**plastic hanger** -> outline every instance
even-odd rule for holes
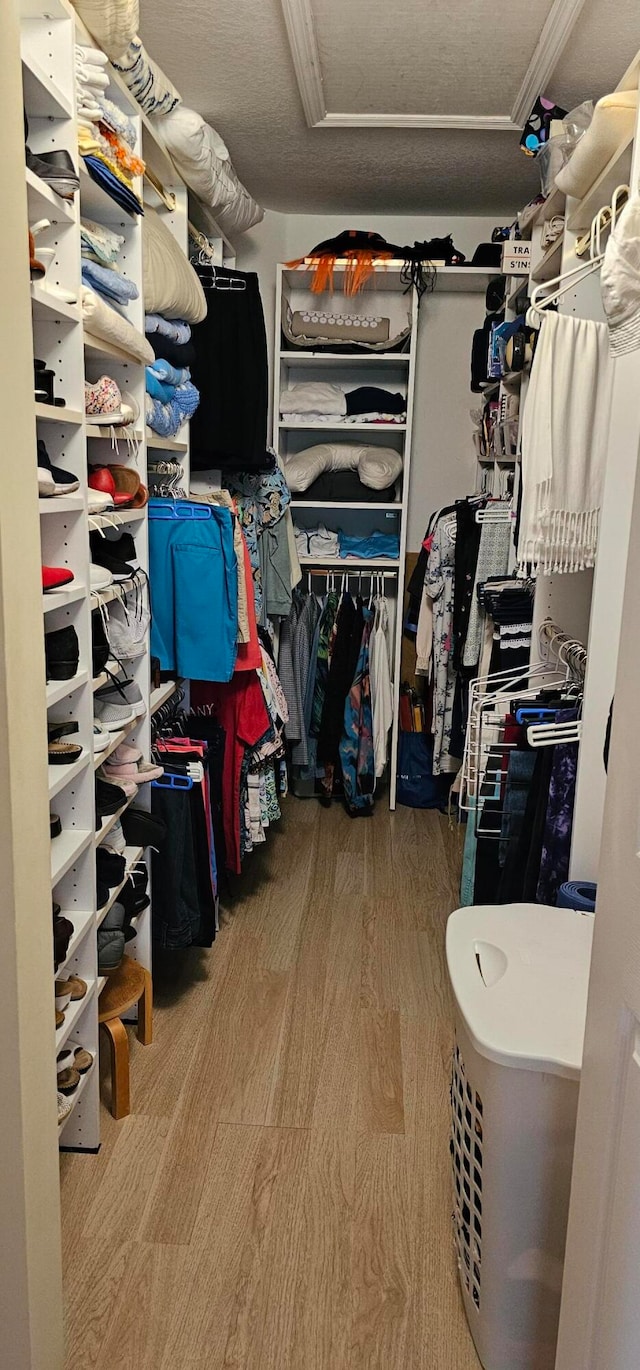
[[[212,518],[212,508],[205,504],[199,504],[167,498],[157,504],[153,501],[149,501],[148,510],[149,518],[161,520],[187,520],[200,521]]]

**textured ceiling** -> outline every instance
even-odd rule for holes
[[[186,103],[200,111],[223,135],[241,179],[264,207],[292,212],[421,213],[502,213],[516,209],[539,189],[535,164],[518,151],[519,134],[415,129],[308,129],[304,118],[279,0],[182,0],[141,0],[141,34],[149,50],[176,84]],[[508,113],[515,85],[512,61],[501,82],[501,64],[509,63],[509,48],[501,38],[501,9],[482,0],[447,0],[447,26],[442,37],[443,0],[419,1],[422,13],[433,16],[439,41],[425,39],[425,25],[407,22],[416,7],[407,0],[318,0],[320,32],[332,15],[340,26],[342,61],[332,66],[332,81],[348,79],[348,51],[353,53],[354,91],[362,109],[382,109],[374,84],[384,78],[387,99],[406,82],[430,113],[435,107],[427,98],[435,46],[440,73],[438,89],[460,94],[450,107],[464,113],[475,92],[495,89],[497,112]],[[640,46],[640,16],[637,0],[588,0],[546,92],[568,107],[611,90]],[[516,8],[536,20],[539,31],[549,10],[548,0],[517,1]],[[470,42],[469,11],[493,12],[493,23],[485,23]],[[376,12],[375,27],[362,16]],[[529,59],[530,37],[523,44]],[[519,60],[518,82],[524,72]]]

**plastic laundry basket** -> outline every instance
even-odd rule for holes
[[[446,938],[447,963],[456,1003],[456,1030],[451,1089],[452,1124],[451,1151],[454,1187],[454,1236],[466,1315],[484,1370],[554,1370],[593,925],[593,917],[573,910],[518,904],[458,909],[449,917]]]

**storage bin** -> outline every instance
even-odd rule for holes
[[[454,1237],[464,1305],[477,1352],[485,1370],[554,1370],[593,925],[593,916],[572,910],[516,904],[458,909],[448,920],[446,939],[447,963],[455,1000],[456,1022],[451,1088],[451,1154],[454,1190]]]

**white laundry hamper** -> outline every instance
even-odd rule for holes
[[[566,909],[526,904],[462,908],[449,916],[446,938],[447,963],[456,1004],[456,1030],[451,1089],[452,1128],[451,1149],[454,1190],[454,1237],[466,1314],[478,1354],[485,1370],[554,1370],[594,916]]]

